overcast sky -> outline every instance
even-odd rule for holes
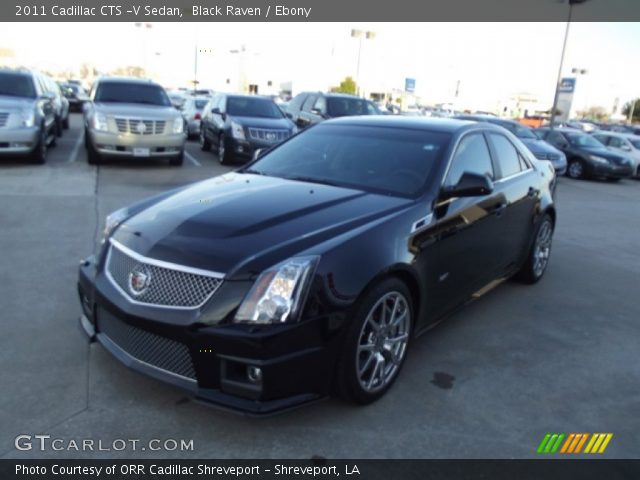
[[[143,65],[167,86],[181,86],[194,77],[195,46],[212,51],[199,54],[199,77],[202,86],[218,87],[225,80],[242,70],[259,81],[293,82],[294,90],[321,89],[338,84],[345,75],[355,76],[359,40],[350,37],[351,28],[375,31],[375,39],[362,41],[359,82],[365,87],[378,90],[404,87],[404,77],[416,78],[416,92],[429,102],[444,102],[452,99],[458,79],[460,105],[475,108],[491,108],[514,93],[527,92],[536,95],[542,105],[552,102],[564,31],[566,23],[393,23],[366,24],[342,23],[186,23],[154,23],[151,28],[138,28],[132,23],[0,23],[0,48],[12,48],[21,64],[51,71],[74,69],[82,62],[89,62],[105,72],[126,65]],[[623,103],[640,94],[640,23],[572,23],[570,29],[564,72],[569,75],[572,67],[587,69],[588,74],[578,79],[574,103],[576,107],[599,105],[610,110],[616,97]],[[245,45],[244,55],[229,53],[241,49]]]

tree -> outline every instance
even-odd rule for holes
[[[632,122],[640,122],[640,98],[637,98],[625,104],[622,110],[623,114],[628,117],[632,109],[633,111],[633,115]]]
[[[119,76],[133,77],[142,78],[146,78],[147,74],[143,67],[135,66],[127,66],[125,67],[119,67],[112,71],[113,74]]]
[[[592,106],[585,110],[577,111],[576,113],[578,117],[598,121],[606,121],[609,119],[609,115],[604,107],[598,106]]]
[[[343,93],[355,95],[357,91],[357,86],[355,82],[352,77],[348,76],[340,83],[339,87],[332,87],[331,91],[339,93]]]

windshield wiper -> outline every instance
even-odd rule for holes
[[[320,179],[314,177],[304,176],[288,176],[283,178],[290,180],[306,182],[319,184],[331,186],[341,186],[336,183],[330,180]]]
[[[249,168],[250,169],[244,169],[243,172],[244,173],[259,175],[264,176],[268,176],[267,174],[261,171]]]

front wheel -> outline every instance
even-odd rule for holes
[[[40,132],[38,142],[30,156],[31,162],[37,164],[43,164],[46,162],[47,150],[47,134],[45,129],[43,125]]]
[[[404,362],[409,343],[414,314],[410,291],[404,283],[396,278],[390,278],[378,284],[367,292],[357,305],[355,313],[348,331],[338,367],[337,378],[338,393],[345,399],[360,404],[368,404],[382,397],[389,389],[397,377]]]
[[[568,176],[573,179],[578,179],[583,178],[585,173],[584,168],[583,162],[577,159],[572,159],[569,163],[567,171]]]
[[[202,151],[209,151],[211,147],[211,144],[208,139],[207,139],[203,128],[200,129],[199,140],[200,146]]]
[[[545,272],[548,265],[551,249],[554,226],[552,219],[548,214],[545,214],[537,228],[533,243],[524,264],[515,277],[524,283],[531,284],[535,283],[541,279]]]
[[[169,162],[171,166],[179,166],[183,165],[184,161],[184,151],[181,151],[178,155],[170,159]]]
[[[220,134],[218,141],[218,149],[217,154],[220,164],[224,165],[228,165],[233,161],[231,152],[227,148],[225,134]]]

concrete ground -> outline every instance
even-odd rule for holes
[[[505,283],[414,343],[401,376],[389,394],[373,405],[358,408],[336,400],[328,400],[271,418],[255,419],[220,412],[192,401],[179,390],[128,370],[97,344],[90,345],[76,327],[80,309],[76,293],[77,260],[91,252],[106,213],[136,200],[181,185],[225,172],[213,153],[201,153],[196,142],[190,142],[184,167],[178,168],[161,163],[112,163],[98,168],[87,165],[79,115],[73,115],[72,127],[51,151],[46,166],[29,165],[20,161],[0,159],[0,360],[2,364],[0,403],[0,458],[114,458],[118,457],[279,458],[535,458],[537,446],[546,432],[613,432],[605,458],[638,458],[640,441],[640,305],[638,301],[640,273],[640,181],[627,180],[617,183],[560,179],[558,190],[559,217],[550,266],[544,280],[532,287]],[[19,435],[47,434],[67,442],[89,438],[111,447],[114,439],[140,439],[137,450],[90,452],[40,450],[18,451],[13,440]],[[155,452],[143,447],[152,439],[193,440],[193,451]]]

